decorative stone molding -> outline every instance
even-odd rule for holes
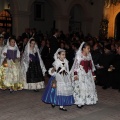
[[[87,10],[87,6],[84,4],[86,3],[81,0],[72,0],[69,4],[68,8],[67,9],[67,14],[70,14],[70,12],[73,6],[76,6],[74,5],[79,4],[82,8],[85,15],[88,16]]]
[[[10,5],[12,13],[13,12],[15,12],[19,10],[19,7],[18,0],[10,0]]]

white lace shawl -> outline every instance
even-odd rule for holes
[[[73,94],[72,84],[71,81],[69,72],[69,68],[67,59],[65,57],[64,61],[61,61],[58,57],[58,52],[62,51],[66,51],[62,49],[58,49],[56,53],[55,52],[54,57],[55,61],[53,62],[53,66],[56,70],[57,72],[51,73],[52,68],[50,69],[49,70],[49,74],[53,76],[55,76],[55,78],[57,82],[57,95],[65,96],[69,96]],[[60,74],[61,71],[66,71],[67,74],[63,75],[64,74]],[[59,67],[62,69],[60,71],[57,71]],[[63,64],[64,62],[64,66]]]
[[[54,55],[54,59],[55,61],[53,63],[53,67],[55,67],[56,71],[58,69],[59,65],[61,62],[59,58],[59,54],[58,53],[63,51],[64,53],[65,51],[66,50],[59,48],[58,49]],[[54,68],[50,68],[49,71],[48,71],[51,76],[55,76],[56,74],[56,72],[51,73],[53,72],[50,71]],[[64,61],[67,66],[67,73],[69,70],[68,61],[65,57]]]

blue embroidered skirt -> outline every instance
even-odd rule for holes
[[[60,96],[56,94],[56,88],[52,88],[51,85],[52,87],[52,82],[54,79],[53,75],[49,80],[48,84],[45,89],[44,93],[42,97],[42,101],[46,103],[57,105],[61,106],[65,106],[74,104],[74,100],[73,95],[69,96]]]

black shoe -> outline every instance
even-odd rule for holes
[[[101,87],[105,90],[109,88],[105,86]]]
[[[80,109],[84,106],[83,105],[79,106],[78,104],[77,107],[77,108],[81,108]]]
[[[13,90],[10,90],[10,93],[13,93]]]
[[[51,104],[52,108],[55,108],[55,105],[53,104]]]
[[[34,92],[39,92],[39,90],[34,90]]]
[[[112,89],[119,89],[116,87],[112,87]]]
[[[66,111],[68,110],[65,108],[59,108],[59,110]]]

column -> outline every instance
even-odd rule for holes
[[[13,20],[12,18],[13,27],[13,31],[12,31],[14,35],[18,36],[22,34],[25,30],[25,28],[29,28],[30,24],[29,26],[29,13],[24,11],[17,11],[12,13],[11,11],[12,15]]]

